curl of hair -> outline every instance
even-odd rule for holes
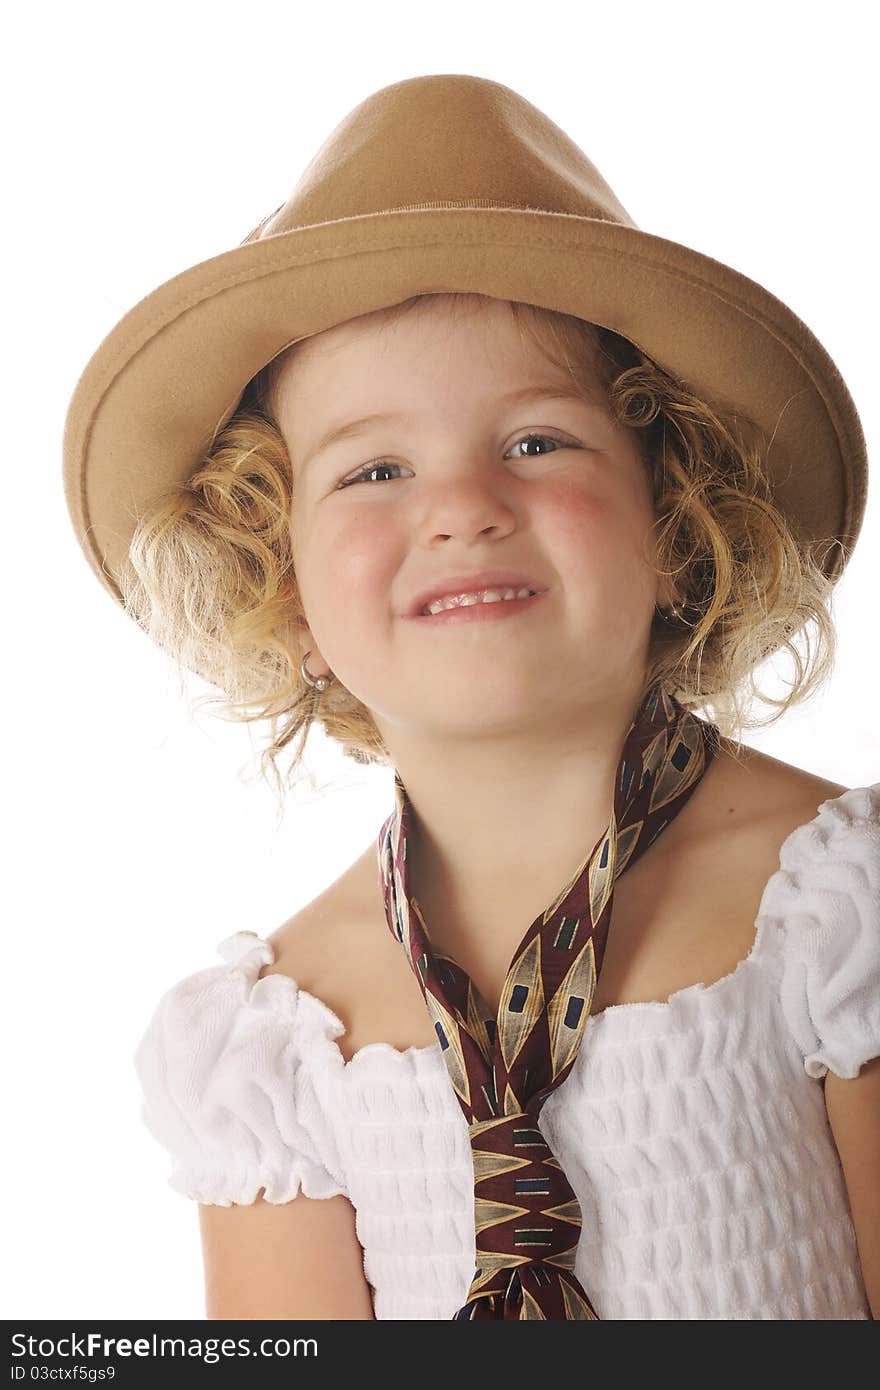
[[[745,730],[774,724],[788,708],[809,698],[832,674],[837,638],[829,609],[833,583],[824,575],[821,550],[801,544],[773,499],[765,461],[769,444],[751,420],[717,401],[707,402],[618,333],[573,316],[511,301],[513,319],[553,364],[565,369],[587,396],[595,399],[597,378],[616,420],[635,433],[652,484],[658,573],[672,576],[680,597],[673,618],[655,611],[641,694],[659,682],[690,710],[703,710],[726,738],[739,739]],[[268,721],[270,737],[259,762],[262,776],[270,771],[281,799],[286,789],[277,764],[294,739],[289,774],[300,764],[309,729],[314,721],[358,764],[393,762],[367,707],[335,680],[321,694],[301,680],[298,655],[281,636],[289,622],[305,618],[294,571],[289,525],[294,498],[291,460],[273,414],[272,393],[279,369],[296,349],[296,343],[251,379],[233,415],[187,481],[157,498],[139,523],[129,549],[130,570],[120,577],[127,611],[174,660],[182,682],[184,669],[201,672],[223,694],[199,698],[220,716],[239,722]],[[759,691],[753,678],[759,664],[781,649],[791,654],[796,672],[785,697],[775,700]],[[463,309],[491,302],[482,294],[422,294],[370,316],[384,324],[443,300]],[[793,639],[813,625],[816,638],[801,655]],[[776,710],[761,721],[750,708],[757,697]]]

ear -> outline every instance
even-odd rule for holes
[[[284,619],[278,630],[278,637],[300,658],[309,648],[314,646],[310,630],[304,618],[298,615],[292,615]]]
[[[298,665],[309,652],[308,669],[315,676],[329,673],[329,669],[321,654],[316,640],[304,618],[297,615],[286,620],[279,634],[292,653]]]

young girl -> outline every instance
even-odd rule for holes
[[[234,250],[182,273],[134,308],[101,346],[77,386],[64,439],[67,498],[82,546],[106,588],[180,664],[213,680],[236,717],[271,721],[265,771],[318,720],[353,759],[394,768],[394,807],[363,856],[315,900],[267,934],[248,924],[216,947],[223,960],[177,982],[160,999],[135,1055],[147,1126],[173,1157],[172,1187],[199,1204],[209,1317],[362,1319],[871,1318],[880,1306],[880,783],[847,788],[753,751],[738,740],[754,668],[781,648],[797,658],[797,677],[779,713],[814,691],[831,670],[835,633],[825,605],[857,539],[865,504],[865,446],[851,396],[819,342],[781,302],[731,268],[638,229],[589,160],[550,120],[506,86],[458,74],[415,78],[371,95],[325,141],[288,202]],[[794,643],[808,622],[817,632],[807,660]]]

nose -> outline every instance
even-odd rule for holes
[[[419,527],[425,540],[456,537],[466,542],[473,537],[494,533],[505,534],[516,526],[516,516],[509,494],[510,476],[490,469],[482,470],[471,464],[449,472],[442,478],[437,478],[424,491],[420,500],[422,510],[419,520]]]

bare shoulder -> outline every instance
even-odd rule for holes
[[[263,967],[261,976],[279,973],[293,978],[299,986],[320,996],[320,988],[331,973],[338,973],[338,961],[348,954],[362,910],[364,878],[370,856],[375,860],[375,851],[368,849],[335,880],[266,937],[274,952],[274,963]]]
[[[619,1003],[658,1002],[697,983],[708,986],[733,972],[753,947],[760,902],[769,879],[779,867],[781,846],[791,832],[816,816],[819,804],[849,789],[725,738],[717,754],[686,806],[658,839],[656,855],[651,848],[616,881],[614,923],[591,1010],[594,1014]]]
[[[745,889],[743,922],[750,922],[767,878],[779,868],[781,846],[792,832],[816,818],[820,804],[843,795],[850,788],[731,740],[722,740],[713,779],[706,775],[707,795],[702,807],[704,832],[696,837],[695,852],[704,862],[709,857]]]
[[[774,826],[777,822],[782,825],[800,816],[807,821],[815,816],[821,803],[841,796],[850,788],[731,740],[722,738],[718,761],[720,765],[717,788],[721,801],[741,806],[749,822]]]
[[[399,943],[393,938],[386,921],[375,845],[371,843],[341,876],[267,937],[276,955],[273,964],[263,967],[262,975],[281,973],[295,980],[299,987],[327,1004],[346,1029],[336,1042],[346,1062],[365,1045],[381,1041],[401,1050],[437,1041],[417,983]]]

